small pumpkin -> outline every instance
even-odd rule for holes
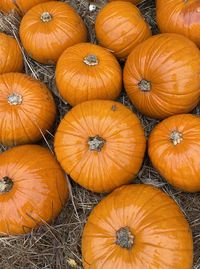
[[[100,46],[88,43],[81,43],[73,46],[65,50],[59,59],[56,68],[56,83],[59,91],[62,97],[69,103],[74,106],[84,101],[95,99],[113,99],[117,98],[121,90],[122,84],[122,74],[120,66],[115,57],[108,51]]]
[[[28,54],[35,60],[41,63],[45,64],[49,64],[56,63],[59,57],[65,49],[77,43],[84,42],[87,40],[87,31],[82,19],[81,18],[72,7],[65,3],[61,2],[51,1],[52,2],[41,3],[34,7],[26,13],[21,22],[19,32],[22,43]]]
[[[140,12],[138,8],[131,3],[122,1],[115,1],[109,3],[102,8],[97,16],[95,25],[96,33],[97,38],[101,45],[105,47],[115,54],[119,58],[123,59],[127,57],[134,47],[151,36],[151,31],[149,25],[145,21]]]
[[[46,222],[51,222],[60,212],[68,196],[68,188],[64,174],[61,168],[50,151],[38,145],[26,145],[15,147],[0,154],[0,208],[1,212],[0,227],[0,235],[14,235],[28,233],[34,228]]]
[[[126,184],[135,177],[139,170],[143,160],[146,144],[144,133],[139,120],[135,114],[123,105],[117,102],[106,100],[92,100],[77,105],[65,115],[57,129],[55,136],[54,146],[57,158],[65,172],[69,174],[73,180],[82,186],[92,191],[99,192],[108,192],[121,185]]]
[[[23,69],[23,59],[22,54],[16,40],[14,38],[3,33],[0,33],[0,74],[4,73],[13,72],[21,72]]]
[[[149,155],[153,165],[166,180],[172,185],[177,188],[187,192],[195,192],[200,191],[200,136],[199,138],[200,130],[200,118],[194,115],[186,114],[181,114],[170,117],[166,119],[157,125],[153,130],[150,136],[149,141]]]
[[[169,197],[158,189],[148,185],[141,185],[135,185],[123,186],[115,190],[100,202],[92,211],[84,228],[82,239],[82,252],[84,269],[94,268],[97,269],[134,269],[153,269],[157,268],[168,269],[192,269],[193,253],[193,247],[192,234],[189,226],[183,214],[175,202]]]
[[[157,0],[156,3],[156,16],[158,25],[161,32],[169,32],[181,34],[187,37],[197,44],[200,48],[200,0],[194,0],[190,1],[186,0]]]
[[[11,146],[15,145],[35,142],[41,138],[43,134],[51,127],[55,119],[56,111],[55,103],[51,93],[44,84],[24,74],[16,73],[8,73],[0,75],[0,143],[1,143],[7,146]]]
[[[145,115],[152,118],[165,118],[174,114],[179,114],[191,111],[198,103],[200,95],[200,51],[193,42],[183,36],[176,34],[166,34],[155,35],[136,47],[129,56],[125,65],[124,72],[124,83],[126,91],[132,102],[136,107],[140,111]]]

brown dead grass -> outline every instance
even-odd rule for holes
[[[16,236],[0,238],[0,269],[71,269],[69,268],[81,269],[81,236],[83,227],[91,210],[101,199],[104,195],[92,193],[82,188],[71,181],[71,196],[68,204],[66,205],[61,214],[53,224],[41,227],[28,235]],[[142,168],[135,183],[142,183],[154,185],[161,189],[173,198],[179,205],[186,216],[192,229],[194,240],[194,265],[193,269],[200,269],[200,193],[193,194],[183,193],[174,189],[162,179],[156,171],[152,167],[147,156]],[[24,56],[26,73],[46,83],[49,88],[54,94],[58,109],[57,121],[52,132],[46,136],[46,141],[41,142],[45,147],[47,141],[49,147],[53,148],[53,134],[59,122],[63,116],[71,107],[62,101],[56,89],[54,79],[54,67],[39,64],[28,57],[23,50]],[[99,8],[106,3],[101,0],[96,1],[97,6],[97,10],[93,12],[88,12],[89,2],[85,0],[74,0],[70,1],[63,1],[69,3],[77,10],[84,20],[90,33],[89,38],[91,42],[96,43],[94,28],[95,17],[98,12]],[[19,19],[12,15],[5,17],[0,14],[0,31],[13,35],[18,39],[18,31]],[[153,119],[146,118],[135,109],[124,92],[123,92],[118,100],[137,113],[144,127],[147,138],[152,129],[158,121]],[[150,0],[146,0],[140,4],[140,8],[146,19],[152,27],[153,34],[158,32],[155,20],[155,1]],[[200,115],[200,110],[198,106],[193,112]],[[0,152],[7,149],[0,144]]]

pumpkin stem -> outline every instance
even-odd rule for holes
[[[170,139],[174,145],[180,144],[183,139],[182,137],[182,133],[179,132],[175,130],[171,132]]]
[[[40,18],[42,22],[48,22],[52,20],[52,15],[48,12],[43,12]]]
[[[134,237],[131,232],[129,228],[130,227],[123,227],[119,229],[116,233],[116,244],[120,246],[121,248],[125,248],[129,250],[131,249],[134,243]]]
[[[90,54],[86,56],[83,60],[83,62],[87,65],[91,66],[95,66],[99,64],[99,61],[96,55],[94,55]]]
[[[105,140],[97,135],[98,136],[90,137],[89,136],[88,143],[90,151],[101,151],[101,150],[106,142]]]
[[[12,105],[20,105],[22,103],[23,99],[22,95],[15,93],[13,93],[9,95],[7,99],[9,104]]]
[[[8,177],[6,176],[1,179],[0,180],[0,194],[6,193],[10,191],[11,190],[13,186],[13,181]]]
[[[143,79],[138,83],[138,87],[140,88],[140,90],[147,92],[145,91],[150,91],[151,89],[151,82],[144,79]]]

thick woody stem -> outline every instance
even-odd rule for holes
[[[180,144],[183,140],[182,133],[181,133],[178,131],[175,130],[171,132],[170,139],[174,145]]]
[[[0,194],[3,194],[8,192],[12,189],[13,185],[13,181],[8,177],[6,176],[1,179],[0,180]]]
[[[149,91],[151,90],[151,82],[144,79],[143,79],[138,83],[138,87],[139,87],[141,91],[146,91],[144,92]]]
[[[133,247],[134,241],[134,237],[131,232],[129,228],[130,227],[123,227],[119,229],[116,233],[116,244],[120,246],[121,248],[125,248],[129,250]]]
[[[106,142],[105,140],[97,135],[98,136],[90,137],[89,136],[88,143],[90,151],[101,151],[101,150]]]
[[[52,20],[52,15],[48,12],[43,12],[40,18],[42,22],[45,22],[43,23],[48,22]]]
[[[13,94],[10,94],[7,98],[9,104],[12,105],[20,105],[22,103],[23,99],[22,95],[15,93],[11,93]]]
[[[83,60],[84,63],[89,66],[95,66],[99,64],[99,61],[96,55],[95,55],[90,54],[86,56]]]

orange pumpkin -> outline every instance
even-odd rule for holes
[[[56,113],[55,104],[52,95],[45,85],[38,81],[26,75],[18,73],[8,73],[0,76],[0,143],[9,146],[34,142],[42,138],[42,134],[51,127],[55,119]]]
[[[117,102],[105,100],[94,100],[85,102],[77,105],[65,115],[59,126],[55,135],[54,145],[57,158],[63,168],[71,177],[75,181],[82,186],[92,191],[99,192],[108,192],[121,185],[126,184],[135,177],[139,170],[143,160],[146,144],[144,133],[139,120],[128,108]]]
[[[117,98],[121,90],[122,84],[122,74],[121,69],[119,64],[113,55],[102,47],[93,44],[87,43],[81,43],[73,46],[65,50],[65,51],[61,56],[58,61],[56,69],[56,83],[59,91],[62,97],[69,103],[73,106],[84,101],[95,99],[113,99]]]
[[[24,47],[30,56],[35,60],[41,63],[47,64],[51,63],[55,63],[64,50],[69,47],[77,43],[83,42],[87,40],[87,31],[85,26],[81,18],[72,7],[70,7],[67,3],[51,1],[52,2],[42,3],[34,7],[26,13],[21,22],[19,31],[21,40]]]
[[[13,12],[11,11],[16,11],[21,14],[23,14],[25,13],[30,9],[36,5],[44,2],[48,2],[50,0],[1,0],[0,3],[0,11],[6,13]]]
[[[200,48],[200,0],[172,0],[174,1],[168,0],[157,0],[156,16],[158,25],[161,32],[169,32],[181,34],[187,37],[197,44]]]
[[[122,1],[130,2],[136,5],[140,3],[142,0],[119,0]],[[118,0],[109,0],[109,2],[116,1],[120,1]]]
[[[27,145],[15,147],[5,152],[0,155],[0,206],[1,210],[0,219],[0,235],[6,235],[21,234],[30,232],[32,229],[45,222],[51,222],[60,212],[68,196],[68,189],[64,173],[50,151],[37,145]]]
[[[186,113],[192,110],[198,103],[200,95],[200,51],[193,42],[183,36],[175,34],[162,34],[151,37],[136,47],[129,56],[125,65],[124,72],[124,84],[128,95],[135,106],[145,115],[154,118],[164,118],[174,114]]]
[[[115,1],[108,4],[104,7],[102,9],[97,16],[95,26],[97,39],[98,39],[101,45],[107,48],[112,52],[119,58],[126,58],[133,48],[140,43],[145,40],[151,35],[151,31],[149,25],[145,22],[143,17],[138,8],[132,4],[128,2],[119,1]]]
[[[153,165],[166,180],[175,187],[184,191],[191,192],[195,192],[200,191],[200,136],[199,138],[200,130],[200,120],[197,116],[186,114],[178,115],[170,117],[157,125],[153,130],[150,136],[149,143],[149,155]]]
[[[14,38],[3,33],[0,33],[0,74],[4,73],[13,72],[21,72],[23,69],[23,59],[22,54],[16,40]]]
[[[175,202],[169,197],[158,189],[147,185],[131,185],[124,186],[114,191],[101,201],[92,211],[84,228],[82,240],[82,252],[84,269],[148,269],[153,269],[157,268],[164,269],[192,269],[193,253],[193,246],[191,230],[184,216]]]

